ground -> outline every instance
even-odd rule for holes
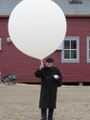
[[[6,86],[2,84],[0,86],[0,120],[40,120],[40,110],[38,107],[40,91],[40,85],[32,85],[18,84],[14,85]],[[54,115],[54,119],[57,120],[90,120],[90,86],[63,86],[59,88],[58,87],[57,104],[57,109],[55,109]]]

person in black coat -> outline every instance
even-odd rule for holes
[[[47,114],[47,108],[48,110],[48,120],[53,120],[53,116],[54,108],[56,108],[56,104],[57,92],[57,88],[62,85],[62,78],[63,78],[61,73],[59,69],[55,66],[54,67],[53,60],[52,58],[48,58],[47,60],[46,58],[46,62],[45,66],[44,64],[41,64],[39,68],[35,71],[35,76],[39,78],[41,78],[41,88],[40,95],[39,108],[41,108],[41,120],[46,120]]]

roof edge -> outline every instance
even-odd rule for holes
[[[90,14],[66,14],[64,15],[68,18],[69,17],[76,18],[80,17],[81,18],[86,18],[84,17],[89,18],[90,16]],[[0,18],[9,18],[10,14],[5,14],[7,15],[0,15]]]
[[[9,18],[10,15],[8,14],[4,15],[0,15],[0,18]]]
[[[79,18],[77,17],[82,18],[89,18],[90,16],[90,14],[65,14],[66,17]]]

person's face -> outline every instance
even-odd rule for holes
[[[48,67],[52,67],[53,66],[53,62],[46,62],[46,66]]]

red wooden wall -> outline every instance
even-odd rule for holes
[[[80,38],[80,63],[61,63],[61,51],[57,51],[53,53],[50,57],[53,57],[55,62],[55,65],[59,67],[62,73],[63,77],[63,82],[90,82],[90,64],[88,63],[87,62],[87,57],[86,52],[87,54],[86,43],[86,37],[89,36],[90,36],[90,18],[88,17],[71,17],[67,17],[67,35],[65,36],[79,36]],[[31,82],[33,83],[40,82],[40,80],[36,78],[35,79],[34,72],[39,66],[40,65],[40,61],[25,55],[15,48],[15,46],[11,43],[7,43],[6,39],[9,35],[8,34],[8,17],[4,17],[0,18],[0,38],[2,38],[2,50],[0,53],[0,69],[2,73],[2,77],[3,76],[10,73],[14,72],[17,74],[18,78],[18,82]]]

